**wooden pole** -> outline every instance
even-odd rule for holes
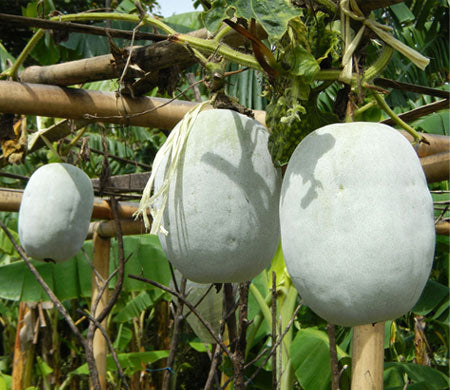
[[[434,154],[429,156],[423,157],[420,160],[428,182],[430,183],[442,181],[449,180],[450,172],[450,151]]]
[[[351,390],[383,390],[384,347],[384,332],[385,326],[384,321],[380,323],[356,326],[353,329],[352,365],[352,377]]]
[[[9,81],[0,81],[0,112],[7,113],[12,113],[74,119],[81,119],[98,120],[103,122],[150,127],[170,130],[182,119],[186,112],[199,103],[177,100],[169,103],[170,99],[145,97],[135,98],[120,96],[115,93],[110,92],[92,91],[74,88],[69,88],[39,84],[32,84]]]
[[[0,211],[18,212],[24,191],[19,190],[4,188],[0,188]],[[95,219],[110,220],[114,218],[110,205],[106,200],[96,198],[94,201],[94,206],[92,214],[92,218]],[[119,218],[124,219],[131,219],[138,210],[138,204],[130,202],[119,202],[118,206]]]
[[[94,231],[93,244],[94,242],[94,256],[93,265],[98,274],[105,280],[109,277],[110,238],[104,238]],[[96,330],[94,335],[93,346],[93,352],[98,372],[101,389],[107,390],[106,373],[107,342],[99,330]],[[92,278],[92,303],[94,303],[104,282],[98,278],[94,272]],[[101,298],[96,309],[95,313],[91,313],[96,317],[101,312],[108,302],[108,290],[106,289]],[[106,319],[101,323],[106,329]]]
[[[35,359],[34,360],[36,346],[34,341],[36,329],[36,316],[29,304],[25,302],[20,302],[19,307],[18,322],[15,341],[12,372],[11,385],[12,390],[20,390],[25,389],[32,385],[32,376]]]

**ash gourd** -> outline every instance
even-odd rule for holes
[[[435,233],[432,200],[420,162],[413,148],[401,134],[389,126],[372,123],[348,123],[325,126],[308,135],[297,147],[289,162],[282,186],[280,205],[280,221],[282,246],[288,271],[305,304],[330,323],[351,326],[374,323],[396,318],[408,312],[418,300],[429,276],[434,255]]]
[[[36,170],[30,178],[24,191],[19,211],[18,228],[20,241],[27,255],[38,260],[61,262],[69,259],[76,255],[82,246],[87,235],[93,207],[94,194],[90,179],[82,170],[72,165],[64,163],[51,163],[43,166]]]
[[[188,279],[201,283],[239,282],[251,279],[268,266],[276,250],[279,239],[279,220],[278,209],[281,180],[280,171],[274,167],[267,147],[269,133],[259,122],[231,110],[216,109],[201,111],[196,118],[179,158],[179,163],[170,183],[166,207],[163,212],[162,225],[168,234],[159,231],[161,245],[171,263]],[[161,187],[170,162],[167,157],[155,175],[155,192]]]

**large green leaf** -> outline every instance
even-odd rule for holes
[[[433,280],[429,280],[426,285],[424,290],[419,300],[413,308],[412,312],[419,315],[424,315],[424,316],[428,314],[442,303],[444,299],[448,301],[450,290],[448,287]]]
[[[286,1],[282,0],[215,0],[212,4],[211,9],[204,14],[204,22],[209,31],[216,31],[224,19],[235,16],[247,19],[253,18],[262,26],[269,36],[269,39],[280,39],[286,30],[289,20],[300,13]]]
[[[122,353],[117,355],[120,364],[126,375],[132,375],[133,373],[142,369],[142,364],[150,364],[168,356],[169,352],[165,350],[160,350],[158,351],[135,352],[129,353]],[[89,373],[87,362],[70,373],[70,375],[88,375]],[[111,355],[107,355],[107,370],[112,371],[117,371],[116,365]]]
[[[305,390],[328,390],[331,378],[329,341],[326,332],[313,328],[307,328],[299,330],[291,345],[290,353],[291,363],[298,381]],[[338,356],[341,357],[347,356],[345,352],[338,347]]]
[[[424,389],[443,390],[448,389],[450,384],[448,376],[438,370],[431,367],[412,363],[400,362],[389,362],[385,364],[385,379],[390,370],[395,370],[400,375],[407,374],[410,380],[418,386],[420,384],[427,384],[428,387],[421,387]],[[410,387],[408,384],[408,390]]]
[[[153,289],[150,285],[128,278],[127,274],[137,274],[167,285],[170,280],[170,271],[168,262],[161,248],[157,236],[141,235],[124,237],[124,249],[126,258],[130,257],[125,266],[124,291],[135,291]],[[91,296],[91,268],[88,262],[92,257],[92,241],[87,241],[83,247],[84,253],[80,252],[72,259],[63,263],[54,264],[32,261],[38,271],[60,300],[64,300]],[[0,267],[0,298],[11,300],[36,301],[48,299],[45,293],[23,261],[19,261]],[[118,265],[117,252],[117,245],[114,241],[111,250],[110,269],[111,273]]]
[[[200,29],[204,26],[201,20],[201,12],[195,11],[191,12],[173,15],[164,19],[163,21],[179,33],[185,33],[196,30]]]
[[[143,291],[127,303],[124,308],[121,309],[114,318],[114,321],[121,322],[126,322],[140,315],[141,312],[145,310],[153,304],[153,302],[150,296],[147,291]]]

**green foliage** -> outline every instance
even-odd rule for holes
[[[331,377],[330,354],[329,340],[326,332],[313,327],[310,328],[300,329],[297,333],[292,343],[290,353],[292,365],[298,380],[302,387],[306,390],[326,390],[330,388]],[[348,355],[338,347],[338,357],[342,358]]]
[[[268,110],[267,122],[272,131],[271,144],[274,161],[284,165],[300,140],[315,128],[339,120],[335,113],[338,93],[343,84],[313,81],[321,71],[341,68],[342,45],[339,20],[323,12],[295,8],[285,0],[215,0],[210,11],[201,14],[196,12],[166,18],[165,22],[179,32],[188,32],[205,26],[214,33],[224,18],[235,16],[246,20],[244,25],[254,18],[267,32],[268,40],[264,42],[273,52],[276,62],[273,66],[278,75],[275,79],[252,69],[228,77],[225,92],[248,108]],[[449,237],[437,236],[434,270],[420,299],[409,315],[386,323],[384,386],[386,390],[417,389],[443,390],[448,388],[449,296],[448,282]],[[381,23],[393,26],[395,37],[431,58],[430,64],[425,71],[418,70],[399,54],[395,54],[381,76],[396,80],[445,89],[449,66],[448,23],[448,2],[444,0],[407,0],[383,10],[375,11],[371,16]],[[161,307],[172,298],[160,290],[126,277],[123,290],[107,324],[121,363],[128,376],[141,370],[142,364],[161,363],[169,352],[160,348],[157,329]],[[284,364],[290,363],[293,375],[284,389],[328,389],[330,381],[329,341],[325,331],[326,323],[303,305],[283,344]],[[38,301],[48,299],[4,235],[0,232],[0,390],[11,388],[11,352],[14,344],[19,301]],[[271,348],[271,271],[277,274],[277,305],[283,319],[278,325],[282,328],[290,318],[299,299],[288,279],[280,250],[275,257],[271,268],[263,272],[252,281],[249,299],[249,327],[247,333],[246,363],[251,361],[266,348]],[[90,125],[83,137],[89,137],[88,148],[103,150],[102,133],[107,135],[108,154],[149,165],[166,137],[159,129],[104,124]],[[86,242],[83,253],[66,263],[56,264],[35,263],[40,273],[68,309],[86,308],[91,292],[91,269],[88,262],[92,257],[92,242]],[[34,372],[36,383],[50,377],[60,370],[68,383],[75,378],[82,378],[82,385],[87,383],[87,367],[80,358],[83,353],[64,322],[51,308],[45,315],[54,319],[57,336],[52,347],[62,355],[62,362],[48,363],[38,356]],[[107,38],[71,33],[66,41],[59,41],[48,32],[34,50],[27,64],[43,65],[109,53]],[[154,236],[124,237],[125,257],[131,256],[126,265],[125,274],[138,274],[169,286],[171,275],[167,260]],[[201,343],[186,323],[180,336],[177,369],[177,386],[188,389],[194,375],[200,383],[208,369],[207,351],[212,345]],[[5,33],[0,25],[0,72],[9,67],[32,34]],[[386,99],[398,113],[430,103],[436,99],[394,89]],[[430,133],[450,135],[449,111],[445,110],[419,119],[412,124],[418,130]],[[24,164],[3,167],[1,171],[27,176],[51,158],[47,150],[43,149],[27,156]],[[104,3],[87,0],[72,1],[46,0],[45,13],[55,9],[70,13],[100,7]],[[93,153],[82,161],[79,146],[72,148],[70,156],[92,177],[100,176],[104,156]],[[424,335],[429,347],[430,367],[416,364],[415,327],[418,319],[425,325]],[[339,369],[350,363],[352,330],[337,326]],[[360,63],[362,71],[380,56],[379,42],[368,39],[360,53],[366,62]],[[270,389],[272,365],[269,359],[249,388]],[[0,12],[9,12],[7,4],[21,3],[24,15],[38,16],[37,1],[1,1]],[[147,169],[109,158],[112,174],[139,172]],[[354,120],[379,121],[385,116],[377,106],[373,105],[357,115]],[[114,92],[120,88],[116,80],[85,84],[83,88]],[[137,13],[133,0],[111,1],[118,13]],[[372,100],[353,85],[353,104],[359,108]],[[108,356],[108,376],[111,387],[117,383],[117,368]],[[0,177],[1,186],[23,188],[22,180]],[[1,213],[0,218],[14,231],[16,224],[15,214]],[[113,240],[110,262],[111,272],[117,267],[117,242]],[[341,390],[349,389],[349,367],[341,378]],[[134,24],[113,21],[110,27],[131,30]],[[229,375],[232,371],[230,362],[226,358],[218,369]],[[250,376],[264,361],[261,357],[245,371]],[[186,70],[195,74],[197,81],[202,77],[200,67],[196,65]],[[448,191],[448,182],[433,184],[432,189]],[[37,129],[35,118],[28,117],[28,128],[31,132]],[[448,201],[448,194],[433,194],[435,201]],[[181,75],[178,87],[182,90],[190,83]],[[114,42],[121,47],[129,45],[130,41],[115,38]],[[226,64],[226,71],[239,70],[240,64]],[[155,88],[149,95],[167,97]],[[209,95],[204,86],[199,86],[203,98]],[[154,32],[152,27],[144,27],[140,31]],[[154,2],[145,0],[144,6],[152,7]],[[39,351],[45,351],[45,344],[38,344]],[[86,322],[78,325],[85,332]],[[185,95],[192,100],[192,90]],[[141,46],[150,42],[136,41]],[[149,373],[154,378],[161,373]],[[110,288],[117,282],[113,278]]]
[[[60,300],[67,300],[77,298],[91,297],[91,268],[89,262],[92,257],[92,242],[87,241],[84,245],[82,251],[74,258],[66,262],[57,264],[37,262],[33,263],[43,278]],[[156,237],[148,235],[124,237],[125,257],[131,256],[125,266],[125,274],[143,275],[143,276],[167,285],[170,279],[169,265]],[[0,267],[0,298],[11,300],[32,301],[49,300],[45,293],[23,261],[18,261]],[[148,285],[125,276],[123,288],[127,292],[148,289]],[[117,246],[115,241],[112,245],[110,266],[111,272],[118,266],[117,254]],[[114,284],[114,278],[111,283],[112,288]]]
[[[411,389],[442,390],[448,389],[450,384],[448,376],[433,368],[426,366],[411,363],[399,362],[389,362],[385,364],[385,370],[384,374],[385,382],[385,389],[393,390],[396,389],[404,388],[401,378],[406,375],[410,378],[411,382],[407,387]]]
[[[143,352],[121,353],[117,354],[118,360],[121,366],[125,368],[125,374],[130,376],[134,373],[142,370],[142,364],[151,364],[156,362],[159,360],[168,356],[168,351],[158,351],[153,351]],[[68,374],[71,375],[87,375],[89,374],[87,362]],[[116,365],[111,355],[107,355],[107,370],[112,371],[116,371],[117,369]]]
[[[230,18],[234,16],[240,18],[249,19],[254,18],[265,30],[272,39],[279,39],[285,33],[289,20],[299,14],[293,7],[283,0],[214,0],[211,9],[205,13],[204,20],[206,27],[213,32],[217,31],[221,23],[225,16]]]

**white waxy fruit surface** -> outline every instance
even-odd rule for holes
[[[408,312],[418,300],[430,274],[435,246],[435,233],[432,200],[420,162],[413,148],[403,136],[391,127],[380,124],[356,122],[347,124],[337,124],[326,126],[311,133],[299,144],[291,158],[283,182],[280,203],[280,222],[282,245],[288,271],[305,304],[330,323],[347,326],[372,323],[396,318]]]
[[[28,256],[40,260],[49,259],[59,262],[67,260],[75,256],[82,246],[87,235],[93,207],[94,194],[90,179],[82,170],[72,165],[64,163],[51,163],[43,166],[36,170],[30,178],[25,188],[19,212],[18,227],[20,241]]]
[[[180,157],[180,164],[170,184],[168,202],[163,214],[162,225],[168,231],[167,235],[159,234],[162,247],[170,261],[187,278],[198,283],[235,282],[250,280],[268,266],[276,250],[279,239],[279,218],[278,209],[281,180],[280,171],[274,167],[267,147],[269,133],[260,123],[231,110],[216,109],[202,111],[197,117]],[[155,191],[162,185],[162,168],[155,178]],[[164,161],[160,167],[168,165]]]

